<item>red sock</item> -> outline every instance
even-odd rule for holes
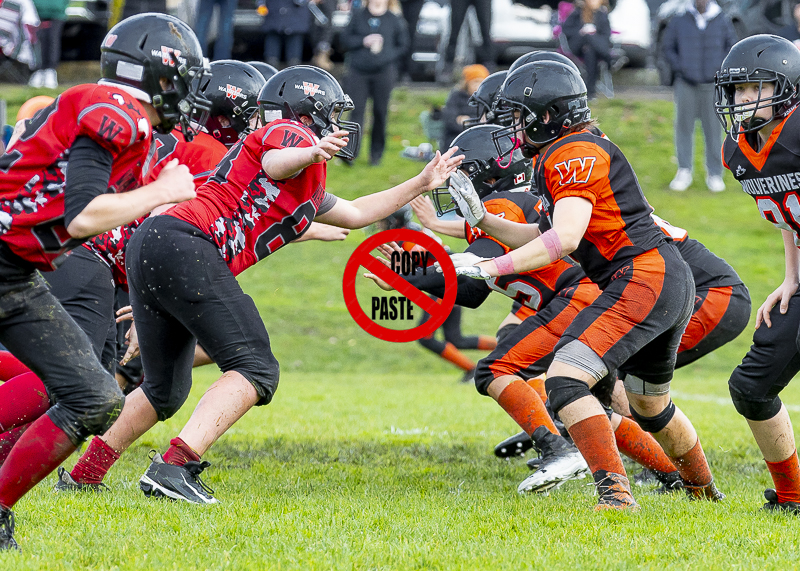
[[[451,343],[447,342],[444,349],[440,355],[443,358],[449,361],[465,371],[471,371],[476,367],[475,363],[459,350]]]
[[[772,477],[778,497],[779,503],[790,502],[800,503],[800,466],[798,459],[797,450],[787,459],[779,462],[771,462],[765,461]]]
[[[11,509],[18,500],[68,458],[76,448],[65,433],[53,423],[49,416],[43,415],[35,421],[15,445],[0,469],[0,505]]]
[[[0,465],[1,467],[10,453],[14,445],[31,424],[25,424],[4,433],[0,437]]]
[[[81,483],[97,484],[101,482],[114,463],[119,459],[120,455],[104,441],[99,436],[95,436],[71,472],[71,476],[76,482]]]
[[[661,447],[651,434],[645,432],[636,422],[624,417],[614,434],[619,451],[645,467],[666,474],[677,470]]]
[[[497,340],[494,336],[480,335],[479,334],[478,339],[477,349],[490,351],[496,348],[497,344]]]
[[[698,438],[698,440],[694,447],[685,454],[679,457],[670,457],[673,463],[679,471],[682,478],[686,484],[694,486],[705,486],[712,482],[713,478],[706,458]]]
[[[573,424],[568,430],[575,444],[578,448],[586,461],[592,473],[602,470],[626,476],[625,470],[615,442],[614,434],[606,414],[590,417]]]
[[[15,377],[24,373],[30,372],[30,369],[17,359],[14,355],[7,351],[0,351],[0,381],[7,381]]]
[[[190,461],[200,461],[201,457],[179,437],[175,437],[170,442],[170,447],[163,456],[164,462],[178,466],[182,466]]]
[[[43,383],[32,371],[17,376],[0,386],[0,431],[4,432],[21,425],[29,423],[37,419],[50,408],[50,401]]]
[[[553,434],[559,434],[539,395],[525,382],[521,380],[515,380],[505,387],[497,399],[498,403],[529,436],[540,426],[545,425]]]
[[[547,397],[545,389],[545,378],[544,374],[534,378],[527,381],[527,384],[537,392],[543,402],[547,402]]]

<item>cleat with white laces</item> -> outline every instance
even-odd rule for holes
[[[160,453],[151,450],[151,464],[139,482],[140,488],[147,497],[160,497],[200,504],[213,504],[218,502],[212,489],[203,483],[199,476],[203,470],[211,465],[209,462],[190,461],[182,466],[178,466],[164,462]]]

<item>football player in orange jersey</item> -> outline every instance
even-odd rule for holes
[[[617,368],[626,374],[625,385],[631,405],[631,413],[643,429],[653,434],[679,471],[690,497],[718,500],[724,497],[717,489],[694,427],[668,396],[680,338],[690,318],[695,293],[690,270],[663,232],[652,223],[651,210],[625,157],[613,143],[586,131],[592,124],[583,81],[571,67],[553,61],[525,64],[508,75],[498,102],[514,111],[515,124],[494,134],[495,141],[513,132],[526,155],[537,157],[534,182],[545,212],[532,241],[527,232],[495,228],[491,218],[480,227],[517,250],[489,260],[471,256],[454,257],[460,275],[483,279],[535,269],[571,254],[603,292],[592,304],[579,312],[556,345],[554,359],[547,372],[546,389],[552,408],[560,416],[592,471],[599,494],[597,509],[637,508],[616,446],[611,425],[601,405],[592,396],[589,388]],[[462,212],[476,206],[468,192],[463,192]],[[500,160],[507,160],[511,153],[503,150]],[[482,216],[480,209],[472,215]]]

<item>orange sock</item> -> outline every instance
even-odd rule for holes
[[[771,462],[765,461],[772,477],[778,497],[779,503],[790,502],[800,503],[800,466],[798,459],[797,450],[787,459],[779,462]]]
[[[545,375],[541,375],[527,381],[527,384],[537,392],[543,402],[547,402],[547,397],[545,389]]]
[[[470,371],[474,369],[476,365],[475,363],[459,350],[451,343],[447,342],[444,349],[440,355],[442,357],[465,371]]]
[[[575,444],[583,456],[593,474],[599,470],[627,476],[620,456],[615,443],[614,435],[606,413],[584,419],[572,425],[568,430]]]
[[[676,471],[677,469],[652,435],[646,432],[635,422],[627,418],[623,417],[621,422],[614,434],[619,451],[643,466],[650,469],[667,474]]]
[[[496,338],[492,336],[483,335],[479,335],[477,349],[490,351],[496,348],[497,344]]]
[[[685,454],[679,457],[670,457],[673,463],[678,470],[682,478],[686,484],[696,486],[704,486],[712,482],[713,478],[706,458],[698,438],[698,440],[694,447]]]
[[[532,389],[522,379],[510,383],[497,398],[497,402],[529,436],[540,426],[545,426],[554,434],[559,434],[542,401],[536,392]]]

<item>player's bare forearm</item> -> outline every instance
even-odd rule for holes
[[[781,230],[784,243],[785,255],[785,282],[797,284],[800,283],[800,251],[794,242],[794,233],[786,230]]]
[[[540,233],[538,228],[538,224],[526,224],[510,221],[490,213],[487,213],[477,227],[485,232],[510,248],[518,248],[530,242],[538,237]]]
[[[281,149],[273,149],[266,152],[262,158],[262,167],[267,175],[273,180],[284,180],[292,177],[309,166],[314,163],[313,147],[289,147]]]
[[[68,233],[74,238],[85,238],[97,235],[133,221],[146,215],[159,206],[165,203],[165,197],[168,193],[164,183],[157,180],[152,183],[132,191],[118,194],[105,194],[97,196],[91,200],[81,212],[71,221],[67,228]]]
[[[465,224],[464,219],[459,219],[457,220],[438,220],[430,226],[425,225],[432,231],[455,238],[466,239]]]
[[[345,228],[354,229],[362,228],[389,216],[414,198],[426,190],[416,176],[395,187],[349,201],[339,198],[331,209],[323,215],[317,216],[316,221]]]

